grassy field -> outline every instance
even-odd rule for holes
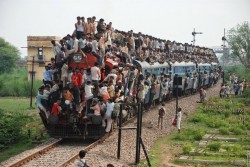
[[[28,98],[7,97],[5,98],[1,97],[0,100],[0,109],[6,113],[10,114],[21,115],[20,119],[24,119],[23,125],[21,128],[21,134],[19,139],[6,148],[1,150],[0,155],[0,162],[1,162],[19,153],[31,148],[35,146],[32,142],[35,137],[35,136],[39,136],[40,131],[44,128],[43,126],[39,115],[35,108],[30,108],[30,99]],[[31,135],[29,138],[28,131],[29,129],[31,133]],[[33,107],[35,106],[34,103],[34,98],[33,101]],[[47,137],[43,138],[45,139],[48,137],[45,135]]]
[[[187,156],[191,159],[210,160],[242,160],[246,161],[247,155],[250,148],[250,139],[249,135],[250,131],[250,103],[246,105],[247,98],[237,97],[220,99],[219,97],[215,97],[203,104],[201,104],[197,111],[189,115],[187,119],[183,123],[183,127],[181,133],[174,132],[170,135],[157,140],[150,151],[150,159],[152,166],[163,166],[162,162],[168,157],[170,163],[182,165],[203,166],[220,166],[225,167],[231,164],[219,163],[214,164],[204,163],[200,163],[184,162],[179,160],[179,157],[183,156]],[[221,138],[235,138],[239,140],[234,142],[226,141],[208,141],[205,145],[201,147],[200,142],[205,141],[204,136],[206,134],[211,134]],[[237,114],[232,111],[244,110],[244,114]],[[246,120],[243,125],[242,119]],[[146,166],[144,161],[142,166]]]

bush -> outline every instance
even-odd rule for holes
[[[191,122],[196,123],[200,122],[204,122],[205,118],[206,120],[206,115],[201,113],[199,113],[195,114],[194,116],[191,116],[193,117],[188,120]]]
[[[216,117],[217,118],[210,119],[206,119],[206,123],[208,127],[213,128],[227,127],[228,126],[228,122],[220,118]]]
[[[247,90],[244,90],[242,95],[240,95],[244,98],[249,99],[250,97],[250,89],[245,89]]]
[[[19,139],[22,137],[22,128],[28,120],[32,119],[31,118],[30,116],[26,116],[22,114],[17,112],[13,113],[9,113],[4,111],[1,109],[0,110],[0,144],[2,149],[14,143]]]
[[[183,141],[188,141],[186,140],[192,141],[196,141],[194,140],[198,141],[201,140],[204,135],[205,135],[205,131],[200,129],[192,129],[188,128],[184,130],[183,129],[182,133],[179,133],[174,136],[175,141],[176,140]]]
[[[239,127],[233,127],[231,128],[230,129],[230,130],[233,134],[238,135],[240,135],[244,133],[244,131]]]
[[[246,129],[248,128],[244,125],[237,125],[230,127],[230,129],[229,129],[232,133],[236,135],[240,135],[243,134],[245,129]]]
[[[189,145],[187,145],[183,147],[183,154],[189,154],[189,153],[192,149],[193,148]]]
[[[219,128],[219,132],[224,135],[228,135],[229,133],[229,129],[224,127],[220,127],[222,128]]]
[[[194,140],[198,141],[202,139],[202,138],[205,134],[205,132],[200,130],[196,130],[198,131],[194,131]]]
[[[221,147],[221,143],[219,142],[213,142],[209,144],[208,143],[207,148],[209,148],[210,151],[219,151]]]
[[[223,113],[226,119],[227,118],[231,115],[231,113],[229,110],[225,110]]]

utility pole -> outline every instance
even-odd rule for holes
[[[30,97],[30,108],[32,108],[32,100],[33,96],[32,95],[33,91],[33,87],[34,75],[34,56],[32,56],[32,65],[31,78],[31,84]]]
[[[195,38],[196,34],[204,34],[201,32],[196,32],[195,29],[195,27],[192,33],[193,37],[193,41],[190,41],[194,43],[192,44],[195,45],[196,39]]]
[[[226,50],[225,47],[226,49],[225,41],[226,43],[225,31],[225,27],[224,29],[224,36],[222,37],[223,45],[223,68],[225,65],[225,59],[226,53],[225,55]]]
[[[222,38],[223,44],[223,68],[225,67],[225,61],[226,51],[226,47],[225,43],[227,40],[225,36],[225,27],[224,30],[224,34]],[[225,74],[223,69],[223,84],[224,82],[225,84]]]

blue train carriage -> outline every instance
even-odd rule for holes
[[[153,64],[150,64],[145,61],[141,62],[137,60],[135,60],[134,59],[133,64],[141,68],[143,74],[145,77],[147,73],[150,73],[151,75],[155,75],[157,81],[159,80],[162,73],[164,74],[168,74],[169,70],[169,66],[168,63],[164,62],[166,63],[161,64],[157,62]],[[145,95],[145,98],[144,103],[147,104],[151,101],[149,100],[158,100],[160,98],[161,90],[160,82],[155,82],[157,83],[153,86],[155,87],[151,87],[151,85],[149,85],[150,88],[148,90]],[[153,88],[154,90],[155,88],[155,93],[154,97],[150,97]]]
[[[211,65],[211,70],[217,70],[219,66],[219,63],[215,62],[212,62]]]
[[[198,86],[197,79],[198,78],[194,78],[192,74],[196,72],[196,64],[192,62],[174,62],[172,66],[172,78],[174,78],[174,77],[177,73],[179,77],[182,77],[182,85],[178,87],[184,92],[182,93],[185,93],[192,90],[197,89],[197,84]]]
[[[200,76],[200,86],[203,87],[205,86],[206,87],[210,86],[209,85],[209,75],[211,71],[211,66],[213,66],[209,63],[199,63],[198,66],[198,70],[200,73],[199,78]]]

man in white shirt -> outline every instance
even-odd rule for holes
[[[95,86],[91,85],[91,81],[87,81],[87,83],[86,83],[84,88],[86,101],[86,106],[87,104],[86,109],[87,109],[85,114],[86,116],[88,112],[89,114],[89,112],[91,105],[93,97],[93,95],[92,91],[94,87]]]
[[[92,81],[99,81],[101,76],[100,70],[98,66],[99,66],[99,63],[96,62],[94,67],[91,67],[91,71]]]
[[[99,63],[96,62],[94,67],[91,67],[91,74],[92,82],[95,87],[94,92],[94,97],[96,97],[98,93],[98,83],[101,77],[101,73],[99,67],[98,68],[99,64]]]
[[[52,46],[53,44],[52,48],[55,56],[57,56],[61,51],[61,45],[58,43],[54,41],[56,40],[51,40]]]
[[[72,37],[73,39],[72,43],[73,41],[72,45],[72,49],[71,49],[66,52],[66,56],[71,55],[69,54],[76,53],[78,50],[78,41],[79,43],[78,38],[77,40],[75,33]]]
[[[112,121],[111,115],[114,109],[114,101],[113,103],[111,99],[109,99],[106,103],[106,110],[105,115],[102,122],[102,126],[105,127],[105,118],[107,121],[107,125],[105,130],[106,132],[110,132],[112,123],[113,119]]]
[[[104,78],[103,83],[104,81],[108,81],[112,80],[114,85],[116,85],[117,74],[114,74],[117,72],[111,72],[111,73],[107,75],[105,79]],[[111,79],[112,77],[113,79],[114,80]]]

